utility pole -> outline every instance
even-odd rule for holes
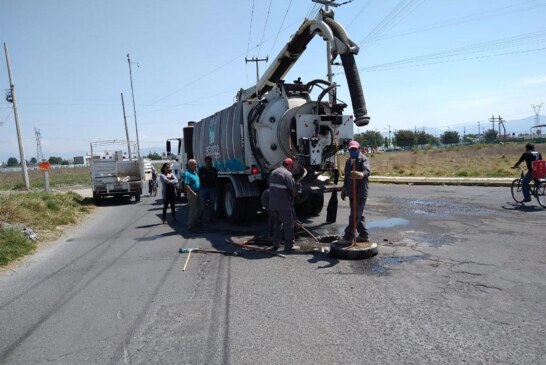
[[[126,134],[127,144],[129,160],[133,160],[132,159],[131,151],[129,134],[127,123],[126,113],[124,103],[123,93],[121,93],[121,99],[123,112],[124,122]]]
[[[503,120],[499,114],[497,121],[498,119],[498,131],[499,139],[500,141],[501,131],[501,125],[503,121]]]
[[[388,144],[388,148],[392,147],[391,146],[391,126],[389,125],[387,125],[389,134]]]
[[[137,145],[136,147],[137,149],[137,158],[140,162],[140,150],[139,137],[137,119],[136,111],[134,94],[133,83],[131,65],[130,55],[128,54],[127,53],[128,66],[129,64],[130,82],[131,86],[132,98],[133,107],[135,124]],[[138,68],[138,63],[137,66]]]
[[[333,75],[331,59],[331,46],[329,42],[326,42],[326,49],[327,71],[327,81],[331,84],[333,80]],[[339,4],[332,0],[312,0],[313,2],[318,3],[324,5],[324,11],[327,13],[329,10],[329,6],[336,7],[344,4]],[[331,92],[329,92],[329,101],[330,105],[333,104],[333,96]]]
[[[481,142],[481,138],[480,133],[481,135],[480,128],[480,121],[476,122],[478,123],[478,142]]]
[[[22,141],[22,136],[19,124],[18,114],[16,100],[15,89],[12,78],[8,50],[7,45],[4,41],[4,47],[7,66],[10,85],[9,93],[6,98],[7,101],[12,103],[18,140],[19,150],[21,162],[23,178],[24,183],[27,190],[29,190],[30,186],[27,168],[24,150],[24,147]]]
[[[256,80],[257,84],[259,80],[259,71],[258,62],[260,62],[265,61],[267,64],[268,60],[268,57],[267,57],[264,59],[259,59],[254,57],[251,59],[250,60],[245,57],[245,63],[251,62],[255,62],[256,66]]]

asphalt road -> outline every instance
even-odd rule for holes
[[[189,234],[181,222],[160,225],[160,204],[155,198],[144,197],[140,203],[114,203],[102,207],[58,241],[0,277],[0,364],[446,364],[544,364],[546,352],[546,211],[534,203],[523,206],[511,204],[509,188],[485,187],[372,185],[366,211],[371,238],[379,244],[379,255],[366,261],[339,261],[322,252],[293,254],[284,259],[253,252],[238,256],[192,253],[186,273],[181,270],[188,255],[177,253],[180,247],[211,247],[234,250],[223,242],[226,236],[238,238],[267,230],[264,219],[234,228],[221,221],[200,234]],[[337,224],[324,224],[324,215],[304,222],[318,235],[341,233],[348,216],[348,203],[340,201]],[[179,218],[186,218],[186,205],[178,204]]]

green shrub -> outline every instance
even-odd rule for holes
[[[24,235],[20,230],[14,229],[0,229],[0,266],[5,266],[10,262],[33,252],[36,248],[36,244],[26,237]]]

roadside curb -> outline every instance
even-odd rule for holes
[[[430,185],[454,185],[477,186],[503,186],[501,187],[511,186],[512,181],[516,178],[471,178],[449,177],[403,177],[381,176],[370,176],[368,180],[372,183],[401,184]]]

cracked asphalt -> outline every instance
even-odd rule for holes
[[[85,222],[14,269],[0,274],[0,364],[54,363],[59,364],[529,364],[543,364],[546,353],[546,267],[545,210],[535,202],[524,206],[512,203],[509,188],[493,187],[401,185],[372,184],[366,212],[371,237],[379,246],[379,256],[363,261],[340,261],[318,251],[290,255],[285,259],[247,251],[238,256],[192,253],[187,272],[181,272],[187,256],[177,253],[180,247],[206,247],[234,251],[224,243],[227,236],[238,239],[266,231],[265,219],[235,227],[221,221],[200,234],[189,234],[182,223],[159,224],[160,205],[154,198],[144,197],[140,204],[112,203],[99,208]],[[325,214],[304,221],[305,226],[321,236],[340,234],[349,214],[348,201],[340,202],[336,224],[324,224]],[[186,206],[178,203],[178,217],[185,220]]]

